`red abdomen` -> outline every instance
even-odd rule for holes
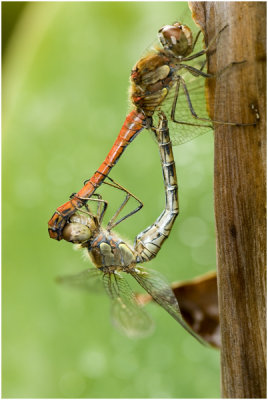
[[[62,230],[66,222],[74,212],[85,204],[86,200],[92,195],[102,182],[119,159],[127,146],[145,126],[145,115],[137,110],[133,110],[128,114],[116,140],[107,156],[99,168],[91,178],[91,179],[87,181],[83,188],[70,200],[58,208],[48,223],[48,229],[50,237],[57,240],[62,240]]]

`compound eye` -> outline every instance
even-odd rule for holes
[[[69,242],[76,243],[83,243],[87,241],[91,238],[92,234],[91,230],[86,226],[80,223],[75,222],[71,222],[73,223],[66,224],[64,228],[62,233],[63,239]]]
[[[166,43],[170,42],[171,44],[172,42],[174,43],[180,40],[181,36],[181,30],[178,26],[174,27],[173,25],[167,25],[163,27],[162,27],[159,31],[166,42]]]
[[[159,30],[158,36],[161,43],[165,50],[169,51],[174,57],[183,57],[191,53],[192,49],[192,34],[190,29],[185,25],[178,23],[171,25],[166,25]]]

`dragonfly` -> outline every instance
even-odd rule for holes
[[[166,200],[165,209],[153,224],[136,236],[133,247],[112,232],[113,228],[141,208],[141,204],[132,212],[119,219],[117,218],[132,195],[137,200],[135,196],[110,178],[111,185],[126,192],[125,200],[104,229],[102,225],[103,217],[107,209],[107,203],[99,194],[97,199],[98,207],[96,215],[92,214],[87,204],[84,211],[80,210],[73,214],[63,230],[63,239],[76,244],[88,253],[95,268],[90,268],[75,275],[63,276],[58,279],[59,282],[78,288],[94,291],[102,285],[111,301],[112,319],[116,327],[129,337],[138,337],[148,335],[152,329],[152,321],[148,314],[138,303],[125,276],[130,276],[164,309],[193,336],[203,344],[203,341],[190,327],[185,321],[182,316],[177,299],[165,278],[158,272],[139,265],[148,262],[156,256],[164,242],[168,237],[178,213],[178,189],[175,165],[168,128],[167,120],[164,113],[160,113],[159,126],[154,132],[158,143],[163,174]]]
[[[112,147],[104,161],[92,177],[85,182],[83,188],[67,202],[59,206],[48,223],[48,230],[51,238],[58,240],[63,239],[62,232],[71,215],[75,213],[77,209],[83,206],[101,184],[122,155],[126,148],[142,130],[154,128],[154,118],[156,111],[161,110],[169,115],[170,127],[172,124],[173,138],[173,145],[179,145],[195,138],[200,135],[213,130],[213,123],[241,126],[251,126],[257,123],[244,124],[233,122],[213,121],[206,117],[200,117],[200,112],[207,116],[205,108],[206,104],[204,87],[206,79],[216,76],[205,72],[206,60],[202,60],[197,67],[192,64],[206,56],[227,26],[222,29],[203,50],[194,53],[202,31],[199,31],[194,39],[191,28],[176,21],[173,25],[165,25],[158,32],[159,43],[154,45],[135,65],[131,72],[130,83],[130,97],[133,108],[127,116],[119,133]],[[233,65],[242,62],[233,62],[222,70],[217,76]],[[190,97],[193,92],[195,105]]]

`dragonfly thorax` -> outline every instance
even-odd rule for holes
[[[184,57],[190,54],[192,51],[193,42],[192,33],[189,27],[185,25],[183,25],[178,22],[171,25],[166,25],[161,28],[158,33],[159,40],[166,51],[170,53],[175,57]]]
[[[167,96],[177,79],[177,72],[180,68],[181,61],[192,52],[193,44],[192,32],[187,26],[176,23],[172,25],[166,25],[159,30],[158,35],[163,48],[156,46],[145,56],[140,59],[135,65],[132,70],[130,79],[131,83],[130,96],[132,102],[136,108],[147,116],[152,116],[157,108],[161,105]]]
[[[118,270],[122,269],[125,270],[132,266],[136,264],[137,255],[133,248],[126,243],[115,234],[108,231],[102,228],[99,233],[91,240],[87,249],[90,257],[93,263],[97,268],[101,268],[103,270]]]

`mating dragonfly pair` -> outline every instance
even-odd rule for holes
[[[114,181],[103,182],[126,192],[126,198],[104,230],[102,223],[107,204],[99,195],[97,199],[98,207],[96,215],[92,214],[87,206],[71,216],[69,222],[65,226],[62,233],[64,239],[70,242],[77,243],[89,253],[92,262],[96,268],[91,268],[75,276],[67,276],[59,278],[60,282],[93,291],[99,286],[98,281],[102,280],[102,284],[111,300],[112,308],[112,318],[115,325],[126,334],[133,337],[144,336],[151,332],[152,322],[145,310],[138,304],[137,300],[125,278],[126,274],[133,277],[152,297],[162,307],[171,315],[187,330],[193,335],[198,337],[183,320],[176,297],[163,276],[158,272],[138,266],[142,263],[149,261],[155,257],[165,241],[168,237],[174,222],[178,214],[178,190],[175,166],[167,122],[165,115],[160,113],[159,126],[154,131],[156,139],[158,143],[164,181],[166,201],[165,209],[155,222],[136,237],[133,248],[111,231],[113,228],[125,219],[136,212],[141,208],[142,203],[132,212],[117,220],[124,207],[132,195],[137,200],[133,195]]]
[[[129,274],[171,315],[189,332],[199,340],[202,341],[191,329],[182,318],[177,300],[165,279],[159,273],[136,265],[151,260],[157,254],[169,234],[178,212],[178,204],[177,183],[175,167],[167,123],[166,114],[170,115],[169,124],[179,126],[179,131],[173,139],[173,144],[181,144],[213,129],[213,123],[225,123],[229,125],[255,125],[232,122],[213,121],[197,115],[196,110],[200,105],[205,107],[204,90],[204,79],[214,77],[203,70],[207,62],[203,61],[198,67],[191,65],[192,61],[205,55],[217,41],[225,27],[220,32],[205,49],[192,54],[200,36],[200,31],[194,40],[190,29],[185,25],[175,23],[161,28],[158,33],[161,45],[155,45],[151,51],[139,60],[132,70],[130,96],[134,108],[128,115],[111,150],[95,174],[87,181],[79,192],[71,196],[70,200],[58,208],[49,222],[49,234],[51,238],[59,240],[64,239],[71,242],[78,243],[90,253],[92,261],[96,268],[90,269],[75,276],[59,278],[61,282],[89,289],[93,288],[97,281],[101,278],[107,293],[112,301],[113,318],[117,326],[130,336],[138,336],[150,331],[151,323],[144,309],[140,308],[127,282],[124,278],[124,274]],[[142,204],[129,214],[116,222],[117,217],[130,197],[134,196],[114,182],[110,184],[126,192],[126,199],[106,228],[102,229],[102,219],[107,205],[99,196],[97,200],[99,205],[97,215],[92,214],[86,203],[94,195],[96,190],[104,181],[128,145],[144,129],[151,129],[154,133],[159,146],[165,187],[166,201],[166,208],[155,223],[137,236],[133,248],[110,232],[117,224],[140,209]],[[194,109],[190,94],[193,90],[195,94],[196,104]],[[159,123],[156,129],[154,117],[159,114]],[[187,75],[192,78],[192,83],[188,83]],[[184,97],[178,94],[182,87]],[[175,116],[179,113],[179,119]]]

